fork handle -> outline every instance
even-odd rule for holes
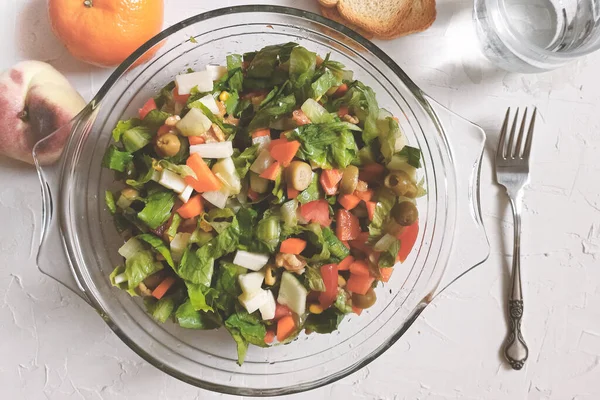
[[[528,357],[528,348],[523,338],[521,331],[521,325],[523,313],[523,304],[521,280],[520,257],[521,210],[520,192],[514,196],[510,196],[514,219],[514,245],[512,271],[512,283],[508,306],[510,327],[504,351],[505,356],[513,369],[520,370],[523,366]]]

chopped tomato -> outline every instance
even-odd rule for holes
[[[354,208],[359,204],[361,200],[356,196],[352,194],[343,194],[339,196],[338,197],[338,201],[346,210],[350,210]]]
[[[288,199],[294,199],[297,197],[300,192],[292,187],[293,186],[289,185],[287,187],[287,195]]]
[[[323,170],[320,177],[320,182],[326,194],[331,195],[335,195],[338,189],[338,185],[342,178],[342,172],[337,169],[330,169],[326,170]]]
[[[373,164],[368,164],[362,167],[359,171],[359,179],[371,183],[380,183],[383,179],[385,171],[385,167],[383,165],[376,163],[371,163]]]
[[[166,134],[170,132],[172,127],[167,125],[163,125],[158,129],[157,134],[157,136],[161,136]]]
[[[361,315],[361,314],[363,310],[363,309],[353,306],[352,305],[352,310],[355,314],[360,315]]]
[[[366,202],[371,200],[374,193],[375,192],[371,189],[367,189],[366,191],[361,191],[355,190],[353,194],[359,198],[360,199]]]
[[[344,95],[348,90],[349,89],[347,84],[346,83],[342,83],[344,84],[340,85],[334,94],[334,97],[340,97]]]
[[[263,129],[258,129],[252,132],[252,138],[255,138],[265,136],[270,136],[270,129],[268,128],[261,128]]]
[[[274,320],[277,320],[285,316],[291,316],[292,312],[287,306],[276,303],[276,307]]]
[[[306,220],[310,222],[316,222],[324,226],[328,226],[331,224],[331,220],[329,216],[329,204],[326,200],[322,199],[314,201],[301,205],[300,209],[300,213],[302,217]]]
[[[350,273],[354,275],[366,276],[370,276],[370,271],[368,265],[365,261],[359,260],[354,262],[349,266]]]
[[[258,200],[260,198],[260,194],[259,194],[250,188],[249,188],[247,193],[248,197],[249,198],[254,202]]]
[[[338,265],[338,271],[347,270],[349,270],[350,265],[353,263],[354,263],[355,260],[353,256],[349,255],[341,261],[340,262]]]
[[[367,201],[365,202],[368,214],[369,220],[372,221],[374,217],[375,212],[377,203],[373,201]]]
[[[278,320],[277,325],[277,340],[280,342],[284,341],[294,330],[296,328],[294,318],[291,316],[286,316]]]
[[[320,293],[319,298],[319,303],[323,309],[327,309],[334,303],[337,296],[337,292],[338,286],[337,287],[338,277],[338,268],[336,264],[329,264],[321,266],[320,270],[321,274],[325,287],[325,291]]]
[[[309,124],[311,123],[311,121],[301,109],[293,111],[292,116],[293,121],[299,126]]]
[[[173,90],[173,98],[175,102],[183,104],[186,104],[190,96],[190,94],[181,94],[181,96],[178,92],[178,88],[176,86]]]
[[[139,115],[140,119],[144,119],[149,112],[157,108],[154,98],[150,98],[143,106],[143,107],[139,109]]]
[[[357,239],[360,233],[360,226],[358,218],[355,215],[348,211],[343,209],[339,209],[336,214],[336,234],[338,238],[343,241],[346,240],[353,240]]]
[[[349,110],[347,106],[341,106],[338,111],[338,116],[341,118],[349,113]]]
[[[411,225],[405,228],[397,237],[400,241],[400,249],[397,256],[396,260],[402,262],[406,260],[414,245],[416,241],[418,235],[419,229],[418,220]]]
[[[274,341],[276,334],[273,330],[267,330],[264,338],[264,342],[267,344],[271,344]]]

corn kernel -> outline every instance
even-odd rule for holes
[[[320,314],[323,312],[323,308],[319,305],[315,304],[311,304],[309,307],[309,312],[313,314]]]
[[[346,284],[346,280],[340,275],[338,275],[338,283],[337,281],[338,287],[344,287]]]
[[[219,96],[219,100],[225,102],[223,101],[227,101],[230,96],[230,94],[226,91],[222,91]]]

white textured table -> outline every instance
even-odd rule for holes
[[[499,353],[507,330],[504,313],[509,264],[512,248],[512,223],[502,191],[493,184],[489,156],[484,160],[482,196],[484,219],[492,246],[491,258],[440,296],[396,345],[367,367],[338,383],[292,398],[415,399],[599,399],[600,395],[600,80],[600,52],[557,71],[536,75],[507,74],[494,68],[478,52],[470,19],[472,3],[443,0],[438,3],[438,19],[428,32],[389,42],[378,42],[427,93],[456,112],[481,125],[488,134],[491,155],[506,106],[538,105],[539,113],[531,187],[526,191],[523,224],[523,262],[526,309],[524,332],[530,348],[530,358],[522,372],[509,371]],[[229,398],[184,384],[150,366],[125,346],[92,310],[68,290],[38,272],[35,263],[41,206],[37,175],[31,167],[2,159],[0,165],[0,385],[3,399],[206,399]],[[46,16],[45,0],[6,0],[0,3],[0,70],[27,58],[46,60],[62,71],[88,100],[111,72],[76,62],[52,35]],[[166,26],[209,8],[203,0],[166,0]],[[276,2],[316,10],[316,1],[287,1]],[[217,6],[250,3],[222,0]]]

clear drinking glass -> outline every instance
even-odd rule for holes
[[[550,70],[561,66],[577,58],[590,53],[600,48],[600,1],[596,0],[475,0],[473,18],[483,52],[490,60],[505,70],[516,72],[538,72]]]
[[[485,138],[482,129],[447,111],[422,92],[383,51],[348,29],[314,14],[290,8],[263,5],[224,8],[195,16],[170,27],[149,41],[119,66],[91,102],[72,123],[36,145],[34,156],[46,145],[65,138],[66,142],[61,158],[51,165],[37,165],[42,185],[43,203],[43,236],[38,255],[38,266],[41,271],[66,285],[88,302],[122,340],[149,363],[179,379],[206,389],[230,394],[260,396],[288,394],[307,390],[333,382],[367,365],[396,342],[428,304],[450,283],[488,257],[489,247],[482,224],[479,203],[480,164]],[[157,324],[146,312],[141,301],[111,286],[107,276],[122,261],[117,251],[123,242],[104,203],[104,190],[115,187],[114,175],[100,164],[111,139],[111,130],[119,119],[134,115],[146,100],[186,68],[201,68],[210,63],[224,64],[227,54],[248,52],[267,45],[293,41],[319,54],[331,53],[332,59],[342,62],[377,93],[379,104],[397,116],[408,141],[422,150],[423,172],[428,194],[419,201],[420,232],[412,253],[403,265],[398,265],[390,281],[377,289],[378,302],[359,316],[350,315],[332,335],[304,334],[288,345],[265,348],[251,347],[242,366],[237,365],[236,346],[226,330],[200,331],[184,329],[173,323]]]

